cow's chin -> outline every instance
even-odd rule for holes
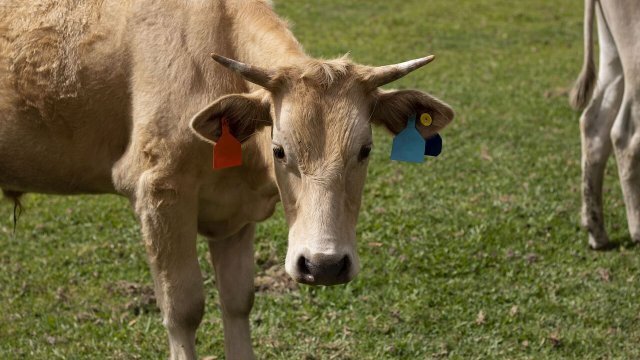
[[[285,269],[292,279],[299,283],[311,285],[322,285],[326,286],[342,284],[349,282],[358,274],[360,266],[359,259],[355,250],[355,246],[347,249],[315,251],[311,250],[312,247],[303,245],[295,246],[290,243],[285,262]]]

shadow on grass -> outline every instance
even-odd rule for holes
[[[638,243],[633,241],[629,235],[624,235],[626,236],[621,236],[611,239],[609,243],[606,245],[597,249],[590,248],[594,251],[603,252],[608,252],[620,249],[621,248],[630,249],[635,247],[639,245]]]
[[[635,247],[639,245],[639,243],[635,241],[632,240],[631,236],[628,234],[623,236],[615,237],[612,242],[618,243],[618,247],[623,247],[627,249],[635,248]]]

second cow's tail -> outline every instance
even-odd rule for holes
[[[570,103],[573,108],[577,110],[581,110],[585,108],[592,94],[596,79],[595,68],[593,57],[593,32],[595,0],[585,0],[584,27],[584,55],[583,66],[579,75],[570,93]]]

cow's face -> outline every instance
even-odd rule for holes
[[[369,120],[370,108],[363,87],[347,78],[337,79],[330,85],[318,83],[313,77],[299,78],[295,77],[283,92],[274,94],[272,110],[273,123],[272,140],[275,172],[289,227],[289,243],[285,265],[287,272],[299,282],[314,284],[333,284],[347,282],[356,275],[359,269],[359,262],[356,250],[355,229],[372,141],[371,128]]]
[[[263,86],[268,92],[260,91],[250,94],[229,95],[219,99],[195,116],[191,124],[193,130],[203,138],[214,141],[218,138],[220,118],[226,117],[239,138],[244,138],[264,124],[272,126],[272,148],[262,150],[272,152],[276,177],[289,228],[289,243],[285,265],[286,270],[296,281],[309,284],[333,285],[350,281],[359,271],[355,230],[372,142],[371,123],[383,124],[395,134],[405,128],[409,116],[418,112],[429,112],[434,122],[428,127],[418,124],[418,129],[424,137],[432,136],[452,120],[453,112],[447,105],[424,93],[417,91],[381,91],[377,87],[395,79],[429,62],[429,57],[397,65],[375,68],[352,64],[344,59],[323,62],[311,60],[298,66],[272,70],[260,69],[217,56],[216,61],[242,74],[248,80]]]

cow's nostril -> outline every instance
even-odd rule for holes
[[[350,266],[350,261],[349,257],[345,255],[338,264],[338,268],[339,270],[337,274],[337,276],[340,276],[349,272]]]
[[[312,274],[312,269],[311,269],[313,266],[306,257],[302,256],[300,256],[297,262],[298,271],[305,281],[312,282],[314,281],[314,277]]]

